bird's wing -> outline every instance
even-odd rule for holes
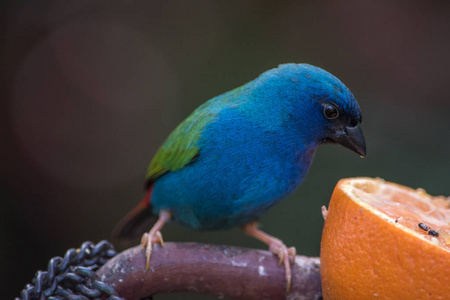
[[[178,170],[193,162],[198,157],[200,149],[198,148],[197,143],[201,137],[202,132],[206,125],[213,121],[218,111],[211,102],[206,102],[197,109],[187,118],[172,132],[164,143],[159,149],[151,161],[147,171],[146,180],[148,185],[166,173]]]
[[[201,105],[172,132],[162,146],[158,150],[149,165],[146,177],[147,186],[163,175],[169,172],[181,169],[187,165],[192,163],[198,158],[200,150],[198,146],[198,142],[201,138],[202,133],[205,127],[210,123],[215,121],[217,116],[222,110],[233,108],[239,106],[246,101],[246,97],[242,96],[247,86],[242,86],[209,100]]]

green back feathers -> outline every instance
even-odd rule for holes
[[[151,161],[147,172],[146,179],[148,183],[154,181],[161,176],[168,172],[175,171],[180,169],[192,162],[199,153],[200,149],[198,148],[197,144],[206,125],[213,121],[223,108],[238,105],[236,102],[237,96],[242,89],[242,86],[229,92],[214,98],[206,102],[199,107],[174,130],[159,149]]]
[[[146,178],[149,181],[153,181],[169,171],[175,171],[181,169],[186,165],[196,156],[199,151],[199,149],[196,144],[200,137],[202,129],[215,117],[207,109],[200,110],[200,107],[177,127],[169,136],[162,146],[158,149],[149,166]]]

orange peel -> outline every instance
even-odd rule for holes
[[[324,300],[398,299],[450,299],[450,202],[448,198],[430,196],[422,189],[416,190],[380,179],[364,178],[350,178],[339,181],[335,188],[328,208],[326,215],[321,244],[321,272],[323,295]],[[426,226],[419,226],[419,222]]]

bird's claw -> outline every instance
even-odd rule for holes
[[[293,247],[287,248],[287,247],[281,240],[275,239],[274,239],[269,246],[269,250],[273,253],[277,255],[279,257],[279,261],[278,265],[284,264],[286,281],[286,287],[287,293],[289,293],[291,285],[291,278],[292,278],[290,258],[292,257],[292,262],[295,263],[296,249],[297,248]]]
[[[150,260],[152,253],[152,248],[153,244],[158,243],[162,245],[164,248],[164,243],[161,232],[159,231],[155,231],[151,230],[150,232],[146,233],[144,233],[142,237],[141,242],[142,249],[145,249],[146,263],[146,272],[149,268],[150,264]]]
[[[297,252],[296,253],[296,249],[295,247],[292,247],[288,248],[288,250],[289,254],[292,259],[292,263],[295,264],[295,260]]]
[[[162,235],[160,231],[157,231],[156,233],[156,237],[158,241],[161,245],[163,248],[164,246],[164,241],[162,237]]]
[[[147,243],[148,237],[148,233],[144,233],[141,239],[141,248],[144,249],[145,249]]]

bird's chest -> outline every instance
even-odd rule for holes
[[[220,144],[216,145],[216,149],[212,151],[211,150],[208,165],[213,166],[212,175],[216,174],[220,175],[221,189],[235,195],[235,199],[250,198],[263,198],[272,199],[277,198],[291,192],[294,188],[300,184],[309,167],[309,163],[297,158],[295,153],[288,153],[267,143],[249,141],[244,144],[240,144],[239,151],[231,145],[220,147]]]
[[[227,118],[227,122],[216,122],[209,126],[202,132],[202,136],[198,145],[200,150],[198,160],[178,171],[169,173],[160,178],[155,184],[154,195],[152,203],[156,211],[160,209],[170,209],[173,213],[176,222],[184,226],[200,230],[215,229],[223,229],[247,223],[256,219],[267,210],[293,191],[303,180],[310,166],[314,151],[305,151],[299,143],[295,145],[288,140],[284,131],[265,127],[237,118]]]
[[[300,147],[289,142],[284,133],[276,130],[267,130],[253,124],[235,122],[231,124],[221,124],[220,128],[209,128],[215,133],[214,137],[206,141],[202,148],[204,154],[203,163],[211,168],[210,178],[214,180],[214,185],[217,190],[216,194],[222,199],[220,205],[225,207],[228,214],[240,219],[244,223],[256,218],[293,191],[303,180],[311,164],[313,157],[313,151],[305,151]]]

